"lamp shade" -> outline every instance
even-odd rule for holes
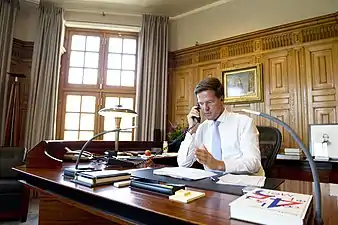
[[[98,113],[103,116],[108,117],[119,117],[124,118],[129,117],[136,117],[137,115],[138,114],[134,111],[130,109],[123,108],[122,105],[117,105],[116,107],[108,108],[104,108],[100,110],[99,111]]]

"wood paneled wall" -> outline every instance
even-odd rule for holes
[[[29,94],[30,79],[30,75],[32,60],[34,42],[30,42],[22,41],[14,38],[13,43],[11,65],[10,71],[14,73],[21,73],[25,74],[26,78],[19,78],[20,86],[20,108],[21,106],[20,113],[21,113],[20,118],[21,129],[20,138],[20,146],[24,146],[24,137],[26,124],[27,110]],[[12,77],[9,81],[9,87],[8,92],[13,81]]]
[[[306,144],[308,144],[308,124],[337,123],[338,109],[337,99],[338,95],[337,89],[338,85],[338,13],[328,15],[276,27],[235,37],[200,45],[170,53],[169,62],[169,101],[168,120],[186,124],[186,116],[196,101],[193,91],[196,84],[203,78],[212,76],[221,79],[222,70],[245,67],[258,63],[262,63],[263,69],[263,90],[264,102],[245,104],[227,105],[228,110],[236,112],[244,108],[263,112],[275,116],[289,124],[296,131]],[[283,142],[282,147],[297,147],[289,134],[277,125],[259,117],[254,117],[257,125],[275,126],[279,128],[283,135]]]

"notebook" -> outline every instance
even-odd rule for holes
[[[107,184],[118,181],[131,179],[130,178],[130,173],[127,173],[123,171],[115,170],[103,170],[99,171],[94,171],[80,172],[76,174],[73,180],[73,182],[77,183],[91,187],[99,185]]]

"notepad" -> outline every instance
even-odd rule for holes
[[[168,196],[170,200],[184,203],[188,203],[200,198],[204,197],[205,195],[205,193],[204,192],[200,192],[188,190],[180,190],[175,192],[175,195]]]
[[[241,175],[240,175],[226,174],[219,178],[218,184],[228,184],[232,185],[251,186],[262,187],[264,186],[266,177],[262,176]]]
[[[157,175],[161,175],[168,176],[180,179],[193,180],[198,180],[213,176],[217,175],[216,174],[210,171],[206,171],[206,170],[192,168],[178,167],[166,167],[159,169],[155,169],[153,172],[153,174]]]

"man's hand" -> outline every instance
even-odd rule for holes
[[[220,160],[216,160],[208,150],[207,150],[204,145],[202,148],[196,148],[195,153],[195,154],[197,161],[204,165],[206,165],[209,169],[216,170],[225,171],[225,166],[224,162]]]

